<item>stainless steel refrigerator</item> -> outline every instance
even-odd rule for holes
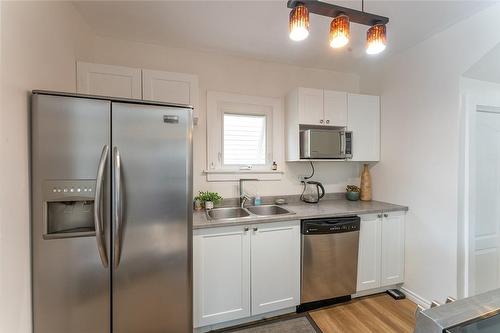
[[[34,333],[192,333],[192,110],[189,106],[167,105],[133,100],[117,99],[39,91],[32,93],[31,124],[32,257],[33,319]]]

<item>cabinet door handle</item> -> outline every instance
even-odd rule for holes
[[[378,218],[382,218],[382,214],[378,214],[377,216]]]
[[[326,120],[326,123],[329,124],[330,122],[330,120]]]
[[[248,226],[247,228],[246,226],[244,229],[244,232],[248,232],[249,230]]]
[[[388,218],[386,217],[390,216],[388,214],[384,214],[384,217]]]
[[[255,227],[253,229],[254,232],[258,231],[258,229],[259,228]]]
[[[320,122],[322,125],[324,121],[322,120],[320,120]]]

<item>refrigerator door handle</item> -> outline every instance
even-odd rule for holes
[[[109,145],[104,145],[102,151],[99,164],[97,173],[95,194],[94,209],[94,223],[97,245],[102,264],[104,268],[108,268],[108,260],[104,236],[103,227],[102,214],[102,193],[105,167],[108,155],[109,149]]]
[[[114,147],[113,150],[114,172],[114,191],[113,195],[114,201],[113,209],[114,209],[113,215],[114,219],[114,264],[115,268],[118,268],[120,262],[121,254],[121,239],[122,233],[121,229],[122,221],[122,213],[123,211],[121,193],[122,192],[121,185],[121,162],[120,153],[117,147]]]

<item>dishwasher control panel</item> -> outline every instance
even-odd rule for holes
[[[360,229],[360,218],[357,216],[349,216],[347,217],[326,218],[314,219],[302,220],[302,234],[306,235],[339,233],[359,231]]]

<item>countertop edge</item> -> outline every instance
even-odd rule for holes
[[[362,215],[379,213],[403,211],[406,212],[410,209],[408,206],[397,205],[378,201],[371,201],[374,203],[388,206],[378,209],[371,209],[349,210],[338,212],[326,212],[318,214],[301,214],[297,213],[292,215],[265,217],[256,217],[239,221],[228,221],[212,222],[208,221],[202,212],[196,212],[193,214],[203,214],[203,217],[198,215],[198,217],[206,220],[201,224],[193,223],[193,230],[205,229],[221,227],[228,227],[235,226],[259,224],[279,222],[315,218],[334,217],[356,215]],[[293,208],[289,209],[293,211]],[[294,205],[289,206],[293,207]]]

